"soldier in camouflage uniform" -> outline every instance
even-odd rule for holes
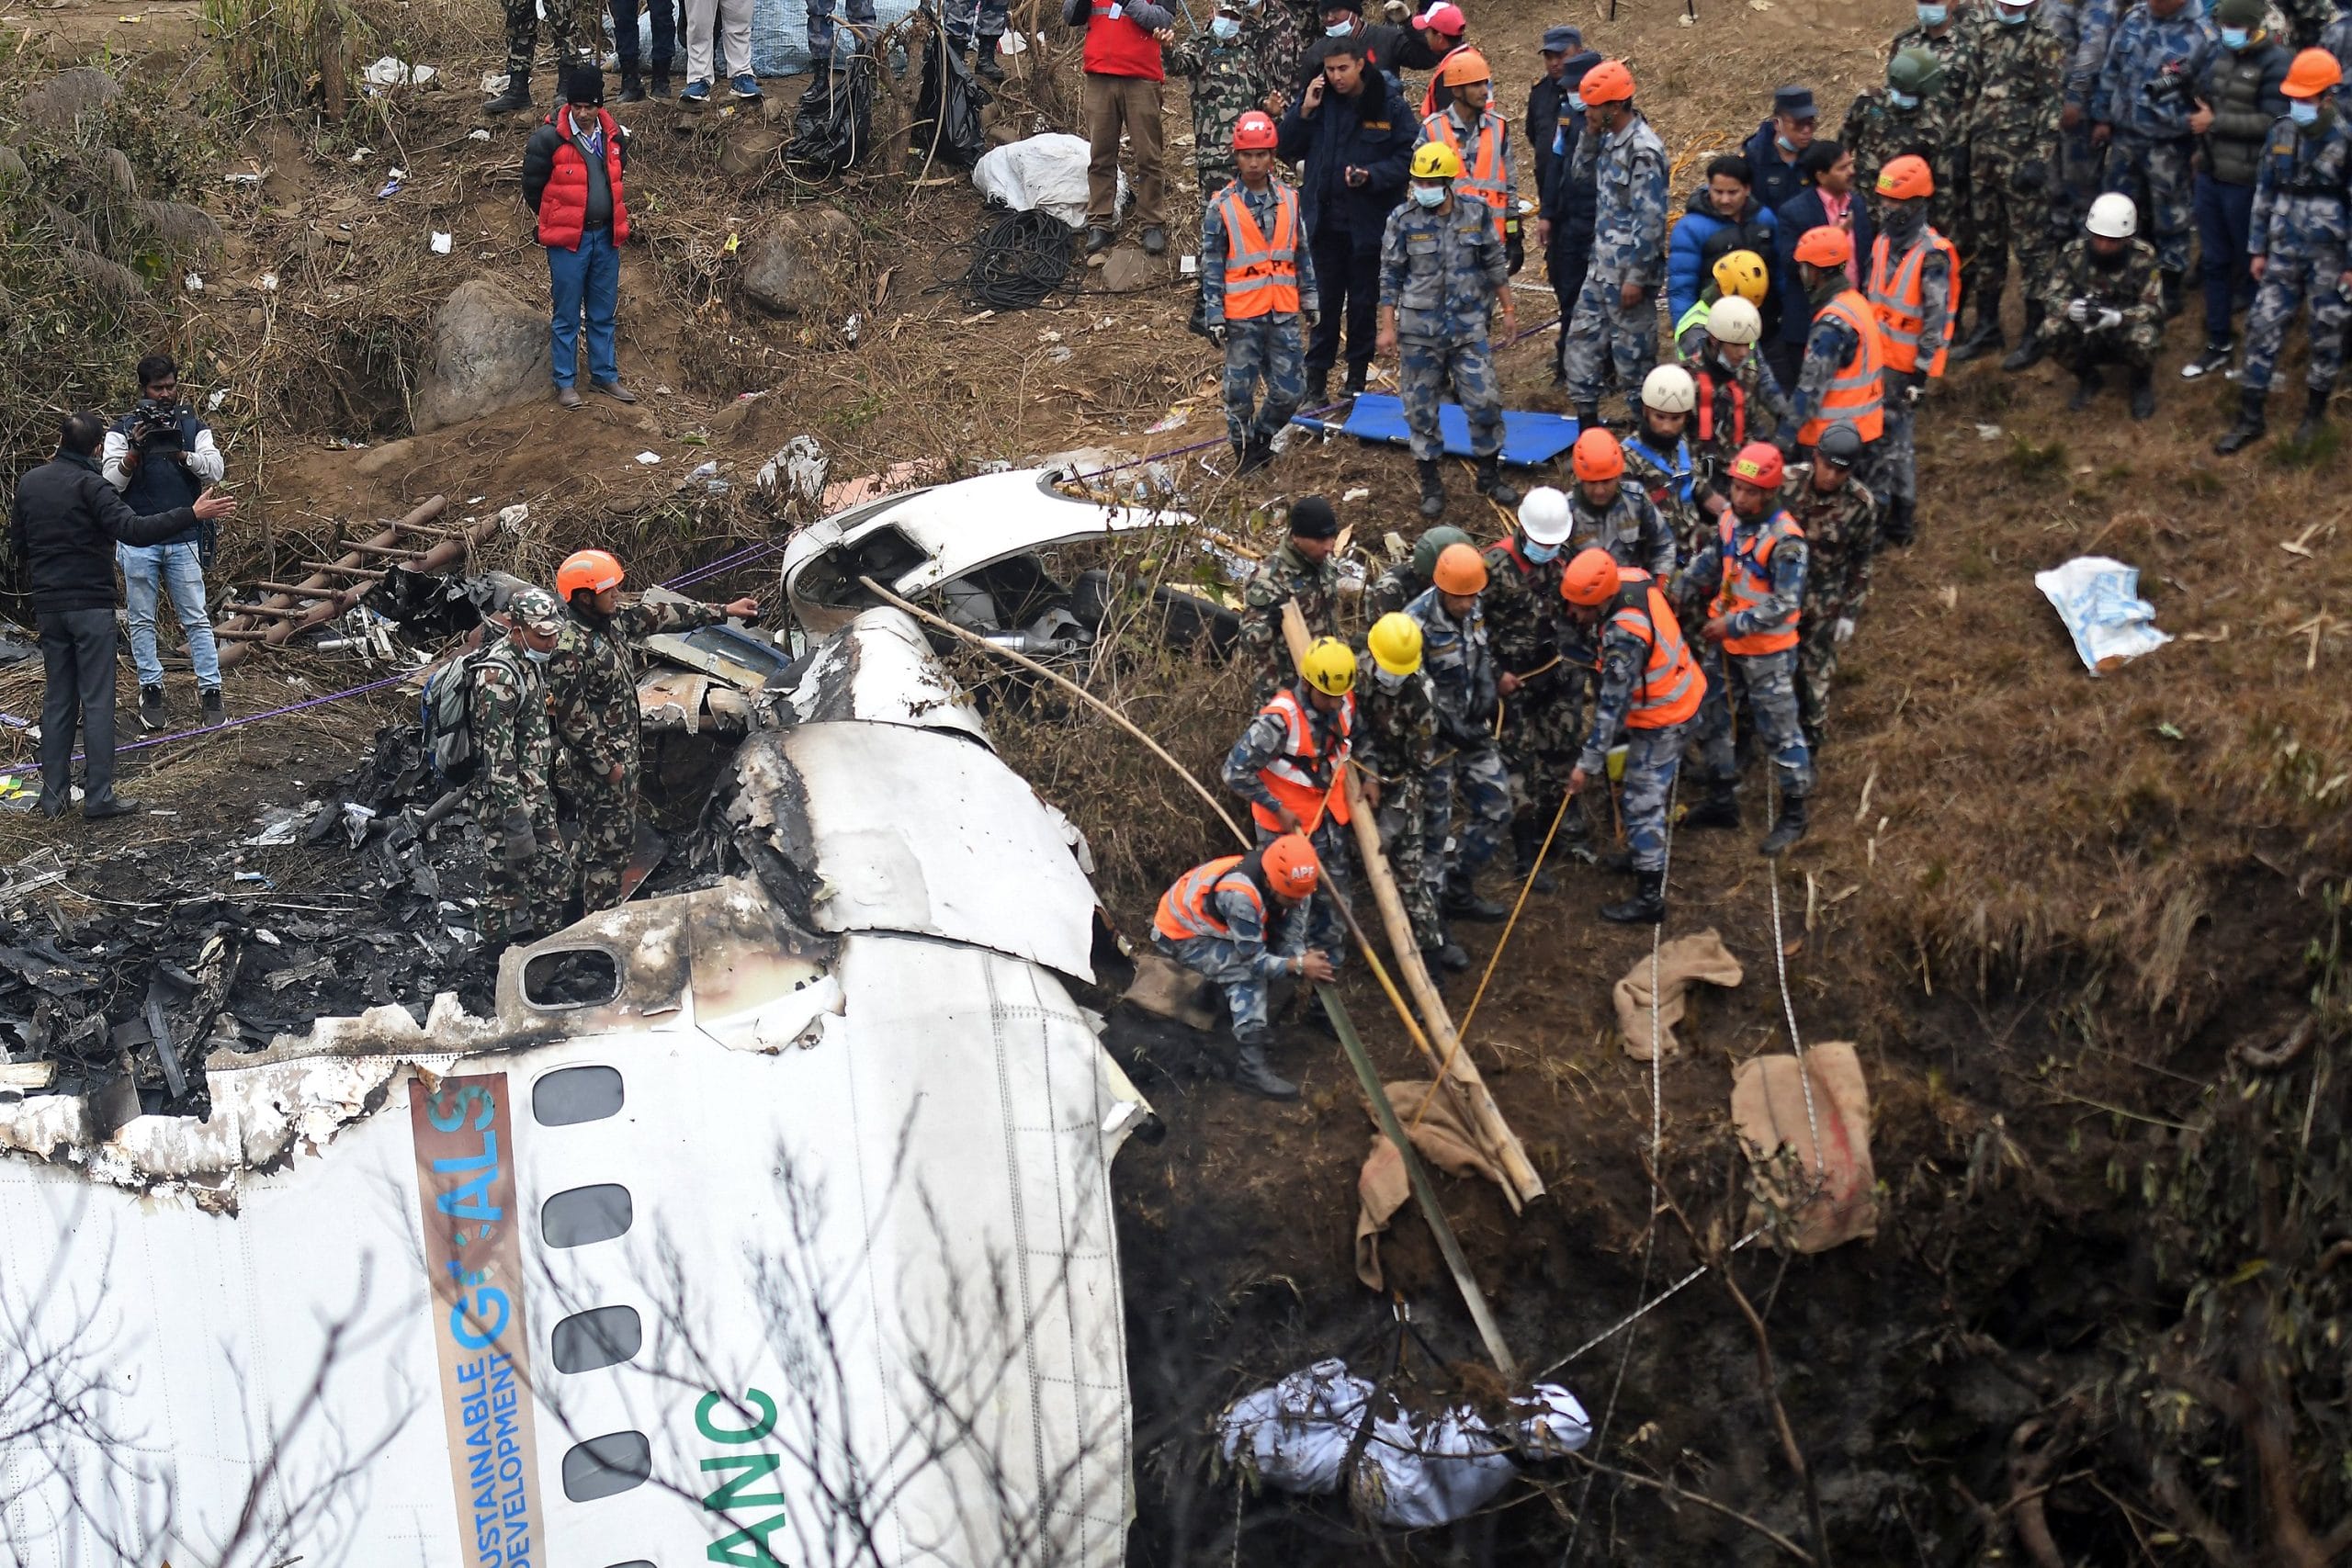
[[[1423,660],[1436,696],[1440,751],[1428,774],[1424,841],[1424,878],[1446,915],[1480,921],[1500,920],[1506,908],[1476,895],[1475,878],[1495,853],[1512,819],[1508,773],[1493,732],[1498,699],[1498,675],[1484,624],[1481,599],[1487,570],[1474,546],[1455,545],[1442,552],[1431,586],[1405,611],[1421,627]],[[1458,787],[1468,820],[1456,832],[1454,794]]]
[[[1009,26],[1009,0],[946,0],[944,22],[950,50],[960,55],[967,49],[973,50],[975,69],[981,77],[992,81],[1001,80],[1005,74],[998,57],[1001,41]]]
[[[1965,217],[1964,185],[1956,175],[1952,125],[1965,98],[1952,89],[1955,74],[1925,49],[1899,51],[1888,66],[1888,85],[1884,92],[1856,95],[1838,138],[1855,159],[1854,190],[1873,192],[1880,169],[1892,159],[1910,153],[1928,161],[1937,187],[1928,216],[1940,233],[1955,234]]]
[[[1716,518],[1728,507],[1729,467],[1734,457],[1751,439],[1792,440],[1795,427],[1789,403],[1766,357],[1754,347],[1762,328],[1758,313],[1743,299],[1736,310],[1729,300],[1714,306],[1707,321],[1701,351],[1688,363],[1698,392],[1692,429],[1698,537],[1679,540],[1680,559],[1690,559],[1702,548],[1713,547]]]
[[[1422,664],[1420,625],[1401,612],[1390,612],[1375,622],[1367,637],[1367,651],[1358,657],[1358,720],[1353,756],[1360,773],[1374,796],[1383,850],[1420,951],[1430,965],[1453,971],[1468,967],[1467,953],[1450,940],[1427,874],[1428,778],[1440,747],[1435,690]]]
[[[1318,984],[1337,977],[1329,954],[1310,947],[1310,913],[1321,875],[1314,851],[1298,835],[1269,837],[1248,854],[1218,858],[1191,869],[1164,894],[1156,911],[1151,941],[1158,952],[1216,985],[1222,993],[1237,1053],[1231,1077],[1238,1088],[1278,1101],[1297,1098],[1295,1086],[1276,1075],[1268,1060],[1270,984],[1279,978]]]
[[[2154,248],[2132,236],[2136,217],[2128,197],[2110,191],[2095,200],[2086,223],[2086,232],[2065,247],[2045,288],[2042,332],[2051,354],[2077,377],[2077,386],[2067,406],[2075,412],[2086,408],[2102,385],[2098,366],[2109,363],[2121,364],[2130,375],[2132,416],[2144,421],[2155,412],[2151,371],[2162,332],[2162,276]]]
[[[1639,425],[1621,443],[1627,482],[1643,492],[1663,517],[1677,542],[1677,559],[1687,558],[1705,519],[1698,505],[1696,457],[1687,434],[1697,408],[1698,392],[1694,377],[1681,366],[1663,365],[1651,370],[1642,385]]]
[[[1534,877],[1537,892],[1552,892],[1554,880],[1538,866],[1543,839],[1565,797],[1566,778],[1573,765],[1585,669],[1571,660],[1559,590],[1565,547],[1571,526],[1568,501],[1556,488],[1536,487],[1522,502],[1515,532],[1484,552],[1488,576],[1481,604],[1495,662],[1503,721],[1499,738],[1511,793],[1513,845],[1520,877]],[[1580,815],[1563,823],[1571,839],[1584,837],[1588,827]]]
[[[1252,700],[1261,705],[1295,677],[1295,666],[1283,634],[1283,605],[1296,601],[1309,638],[1337,637],[1340,577],[1334,553],[1340,527],[1330,503],[1318,494],[1301,498],[1289,511],[1287,542],[1262,561],[1243,590],[1244,604],[1239,637],[1243,657],[1258,668]]]
[[[571,882],[571,861],[560,833],[551,782],[556,750],[541,669],[559,641],[563,619],[552,594],[528,587],[514,594],[507,606],[508,632],[471,668],[467,706],[479,765],[467,787],[473,817],[482,830],[488,857],[476,927],[487,949],[493,951],[526,936],[551,932],[562,927]]]
[[[2132,197],[2142,211],[2141,230],[2157,252],[2166,318],[2178,311],[2182,299],[2192,221],[2194,137],[2189,127],[2199,84],[2219,44],[2215,27],[2192,0],[2137,0],[2119,22],[2103,67],[2091,111],[2094,141],[2107,146],[2105,188]]]
[[[2030,344],[2042,307],[2031,289],[2047,272],[2053,243],[2051,215],[2055,194],[2058,120],[2066,79],[2066,46],[2036,5],[1996,0],[1994,17],[1973,28],[1976,88],[1956,128],[1967,165],[1968,188],[1965,229],[1973,242],[1963,250],[1962,297],[1975,307],[1975,328],[1951,349],[1951,358],[1961,362],[2005,347],[2007,339],[1999,319],[2009,251],[2015,249],[2025,301],[2027,340]]]
[[[1473,542],[1467,532],[1447,524],[1428,529],[1414,545],[1406,558],[1389,567],[1374,581],[1366,594],[1367,612],[1375,618],[1401,610],[1429,588],[1435,561],[1447,544]]]
[[[1201,315],[1208,334],[1225,352],[1222,397],[1238,475],[1251,472],[1272,461],[1273,443],[1306,395],[1306,337],[1319,315],[1319,298],[1297,191],[1272,180],[1277,134],[1270,117],[1255,109],[1244,113],[1231,135],[1239,175],[1205,202],[1200,258]],[[1265,389],[1261,406],[1257,399],[1260,381]]]
[[[2307,445],[2318,433],[2344,357],[2344,326],[2352,309],[2352,257],[2347,256],[2347,172],[2352,172],[2352,132],[2331,92],[2342,80],[2341,67],[2326,50],[2314,48],[2297,56],[2285,85],[2291,114],[2275,123],[2261,152],[2248,249],[2260,283],[2248,318],[2240,381],[2242,404],[2238,423],[2215,445],[2223,456],[2238,451],[2265,433],[2264,405],[2285,331],[2306,300],[2310,310],[2306,410],[2294,438]]]
[[[1814,461],[1788,467],[1779,502],[1801,530],[1810,556],[1802,601],[1796,695],[1799,722],[1810,753],[1818,758],[1839,653],[1852,635],[1870,589],[1875,544],[1877,499],[1850,475],[1863,446],[1849,425],[1838,424],[1823,434]]]
[[[584,908],[593,913],[622,902],[624,874],[635,850],[642,737],[635,644],[650,636],[719,624],[729,616],[756,616],[759,604],[747,596],[721,607],[665,602],[620,604],[622,567],[608,552],[585,549],[566,559],[559,572],[558,586],[568,597],[560,638],[543,672],[558,748],[554,779],[562,805],[577,824],[574,850]]]
[[[1631,390],[1656,362],[1657,300],[1663,279],[1668,227],[1668,163],[1662,141],[1633,104],[1634,79],[1620,61],[1605,61],[1588,73],[1578,90],[1586,104],[1587,132],[1578,141],[1569,174],[1571,183],[1592,180],[1598,194],[1591,255],[1571,321],[1560,339],[1563,372],[1582,428],[1598,426],[1604,362],[1612,363],[1621,385]]]
[[[542,0],[503,0],[507,51],[507,84],[503,91],[484,103],[482,112],[494,115],[519,111],[531,107],[530,82],[538,37],[538,14]],[[559,66],[574,59],[579,33],[576,0],[544,0],[548,32]],[[560,101],[561,79],[559,73],[558,96]],[[589,56],[590,68],[595,68],[594,57]],[[588,41],[595,38],[593,22]]]
[[[1621,444],[1607,432],[1597,428],[1580,436],[1571,457],[1577,481],[1569,494],[1571,526],[1568,554],[1596,545],[1609,551],[1622,565],[1645,570],[1664,586],[1675,579],[1679,557],[1674,531],[1643,489],[1623,482],[1627,464]]]
[[[1277,79],[1270,68],[1261,41],[1246,15],[1242,0],[1222,0],[1208,30],[1162,51],[1166,73],[1188,79],[1193,134],[1193,159],[1200,195],[1204,203],[1238,178],[1233,141],[1235,130],[1243,114],[1261,109]],[[1279,0],[1270,0],[1257,8],[1260,13],[1279,8]]]
[[[1337,787],[1351,756],[1356,722],[1354,656],[1340,639],[1322,637],[1311,643],[1295,677],[1260,709],[1229,750],[1220,775],[1228,789],[1249,803],[1260,845],[1284,832],[1304,832],[1316,852],[1333,898],[1347,898],[1348,813],[1344,794]],[[1330,953],[1336,966],[1344,955],[1345,931],[1330,898],[1317,900],[1309,920],[1308,945]]]
[[[1377,353],[1399,355],[1400,393],[1419,481],[1422,515],[1434,519],[1444,511],[1440,409],[1449,382],[1468,424],[1479,492],[1505,505],[1516,504],[1519,493],[1498,477],[1503,406],[1489,339],[1489,320],[1498,305],[1506,338],[1516,332],[1515,306],[1508,288],[1510,260],[1489,207],[1455,192],[1462,171],[1460,157],[1440,141],[1417,148],[1410,164],[1412,197],[1390,215],[1381,246]]]
[[[2060,119],[2058,200],[2053,204],[2052,232],[2061,236],[2074,233],[2101,186],[2105,150],[2094,141],[2089,109],[2120,12],[2119,0],[2051,0],[2050,22],[2068,49],[2068,68]]]
[[[2324,26],[2317,46],[2327,50],[2347,74],[2352,74],[2352,0],[2337,0],[2335,15]],[[2352,89],[2340,83],[2333,96],[2340,107]]]

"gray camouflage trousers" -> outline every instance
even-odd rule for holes
[[[1654,728],[1626,728],[1622,738],[1627,752],[1622,781],[1622,807],[1631,863],[1638,872],[1654,872],[1665,869],[1668,843],[1668,811],[1690,728],[1697,718],[1677,725]]]
[[[1899,378],[1890,371],[1885,378],[1882,436],[1875,446],[1880,482],[1864,481],[1882,506],[1892,501],[1917,502],[1916,409],[1908,395],[1907,385],[1898,385]]]
[[[1427,795],[1425,780],[1414,778],[1385,784],[1376,815],[1384,852],[1414,932],[1417,945],[1425,950],[1442,945],[1446,932],[1427,874]]]
[[[1295,412],[1305,395],[1303,317],[1294,312],[1277,312],[1238,321],[1227,321],[1222,394],[1230,441],[1238,448],[1252,437],[1271,441]],[[1266,389],[1262,406],[1257,402],[1257,386],[1261,379]]]
[[[944,6],[946,34],[951,45],[959,51],[972,42],[976,35],[982,39],[994,39],[1001,36],[1009,27],[1009,0],[948,0]]]
[[[1410,449],[1417,461],[1435,461],[1444,455],[1439,413],[1449,384],[1467,420],[1473,454],[1480,458],[1499,452],[1502,437],[1502,402],[1488,341],[1483,339],[1453,344],[1408,339],[1400,343],[1400,399],[1410,434]]]
[[[2141,211],[2143,233],[2155,249],[2162,270],[2185,275],[2193,218],[2194,188],[2190,141],[2152,141],[2118,130],[2111,141],[2106,160],[2105,190],[2130,195]]]
[[[1433,900],[1441,895],[1449,877],[1457,874],[1467,882],[1492,858],[1508,831],[1513,816],[1507,772],[1498,747],[1491,745],[1459,751],[1433,765],[1428,776],[1423,830],[1424,852],[1423,880]],[[1458,835],[1454,831],[1454,794],[1458,787],[1466,819]]]
[[[1569,323],[1561,339],[1562,367],[1572,400],[1579,404],[1597,402],[1601,395],[1604,367],[1612,360],[1618,381],[1631,398],[1657,360],[1657,307],[1654,291],[1645,291],[1641,300],[1630,309],[1622,304],[1623,277],[1595,270],[1587,275]]]
[[[819,62],[831,62],[834,59],[835,44],[833,16],[836,0],[808,0],[807,39],[811,55]],[[851,24],[870,35],[876,17],[873,0],[846,0],[846,17]],[[842,59],[846,59],[850,51],[844,50]],[[954,24],[951,18],[950,25],[952,39]]]
[[[2307,386],[2319,392],[2332,389],[2342,368],[2345,324],[2352,308],[2339,284],[2346,257],[2335,250],[2319,250],[2302,257],[2269,256],[2245,325],[2245,344],[2240,379],[2243,388],[2256,392],[2267,391],[2284,336],[2299,309],[2308,300],[2310,353]]]
[[[1224,995],[1233,1032],[1238,1037],[1265,1033],[1269,1026],[1269,980],[1251,966],[1238,943],[1228,939],[1199,935],[1174,942],[1155,928],[1151,934],[1152,944],[1164,955],[1216,985]]]
[[[1771,758],[1782,795],[1794,799],[1811,795],[1815,781],[1810,751],[1800,726],[1795,685],[1799,651],[1795,647],[1770,654],[1730,654],[1711,644],[1706,670],[1708,683],[1696,723],[1709,777],[1717,782],[1733,782],[1737,776],[1733,716],[1735,682],[1744,697],[1762,748]]]

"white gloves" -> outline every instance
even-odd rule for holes
[[[1849,617],[1840,617],[1835,623],[1833,628],[1833,645],[1841,648],[1849,641],[1855,631],[1855,622]]]

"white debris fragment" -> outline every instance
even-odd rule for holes
[[[205,282],[201,276],[193,270],[185,275],[184,285],[187,291],[192,294],[204,291]]]
[[[433,80],[438,73],[436,68],[427,65],[409,64],[388,53],[362,69],[362,80],[374,86],[422,85]]]
[[[435,231],[431,232],[430,248],[434,254],[447,255],[451,254],[453,243],[452,233]]]
[[[515,503],[501,509],[497,515],[497,519],[502,527],[510,532],[518,532],[529,517],[529,507],[524,503]]]
[[[642,451],[636,456],[636,461],[642,465],[651,466],[659,464],[662,460],[661,456],[657,453],[650,451]]]

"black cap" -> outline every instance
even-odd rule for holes
[[[1776,117],[1784,116],[1799,120],[1817,118],[1817,109],[1812,89],[1802,85],[1792,85],[1779,87],[1774,94],[1772,112]]]
[[[1336,538],[1340,530],[1336,515],[1329,502],[1320,495],[1310,495],[1301,499],[1291,507],[1288,516],[1288,526],[1291,534],[1299,537],[1321,539]]]
[[[1583,49],[1583,39],[1580,30],[1575,27],[1563,24],[1546,28],[1542,36],[1541,51],[1548,53],[1572,54]]]
[[[1840,422],[1824,431],[1817,443],[1815,452],[1820,460],[1842,470],[1850,470],[1860,459],[1864,445],[1856,428],[1849,423]]]
[[[601,64],[593,57],[582,55],[564,66],[559,85],[560,91],[565,103],[585,107],[600,107],[605,101],[605,83]]]
[[[1363,0],[1318,0],[1318,14],[1335,11],[1345,11],[1362,16],[1363,10]]]

